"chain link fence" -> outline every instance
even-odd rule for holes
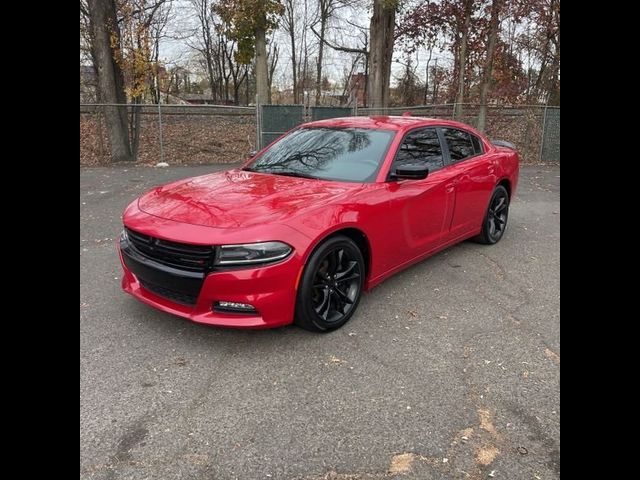
[[[139,118],[139,137],[136,161],[141,164],[155,164],[161,161],[165,161],[173,165],[190,164],[233,163],[243,160],[248,152],[254,150],[256,139],[256,125],[255,108],[249,107],[198,105],[163,105],[126,105],[131,125],[136,123],[131,121],[137,107]],[[110,161],[109,142],[105,122],[103,104],[80,104],[80,164],[86,166],[109,165]]]
[[[163,160],[173,165],[188,164],[232,163],[244,160],[249,152],[279,136],[286,112],[296,106],[296,112],[301,109],[300,121],[349,115],[401,115],[408,111],[412,115],[432,118],[453,119],[472,125],[476,125],[479,105],[463,105],[462,115],[454,119],[455,104],[403,107],[393,107],[382,110],[362,108],[354,109],[313,107],[305,108],[301,105],[270,105],[268,115],[256,116],[256,108],[250,107],[204,105],[164,105],[126,105],[127,110],[131,118],[137,108],[139,117],[139,138],[136,159],[139,164],[155,164]],[[506,140],[517,145],[522,163],[560,163],[560,107],[530,106],[505,107],[490,106],[487,110],[486,132],[489,138]],[[85,166],[110,164],[109,144],[104,117],[104,104],[80,104],[80,164]]]

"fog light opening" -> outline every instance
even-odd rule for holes
[[[213,305],[213,310],[215,311],[227,313],[233,313],[256,314],[257,311],[253,305],[244,303],[225,301],[216,301]]]

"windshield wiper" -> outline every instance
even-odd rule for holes
[[[254,172],[268,174],[287,176],[292,177],[296,177],[308,179],[318,179],[320,178],[311,175],[296,171],[291,170],[279,171],[275,171],[263,169],[259,169],[247,167],[242,169],[242,170],[250,172]]]
[[[300,172],[294,171],[263,171],[263,173],[269,173],[277,175],[287,176],[292,177],[296,177],[308,179],[317,179],[319,178],[311,175]]]

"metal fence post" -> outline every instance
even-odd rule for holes
[[[160,157],[160,162],[164,162],[163,141],[162,115],[161,110],[161,104],[159,100],[158,105],[158,111],[159,131],[159,135]]]
[[[547,107],[546,103],[544,108],[543,115],[543,119],[542,134],[540,144],[539,157],[539,161],[542,161],[543,152],[545,139],[545,134],[547,115]]]
[[[256,141],[255,150],[261,150],[261,132],[262,134],[261,109],[258,103],[258,96],[256,93],[255,99],[256,129]]]

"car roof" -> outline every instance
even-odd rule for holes
[[[405,130],[413,127],[435,125],[449,125],[474,130],[469,126],[456,121],[433,118],[406,116],[362,116],[360,117],[344,117],[315,121],[303,124],[302,127],[313,127],[366,128],[392,130]]]

